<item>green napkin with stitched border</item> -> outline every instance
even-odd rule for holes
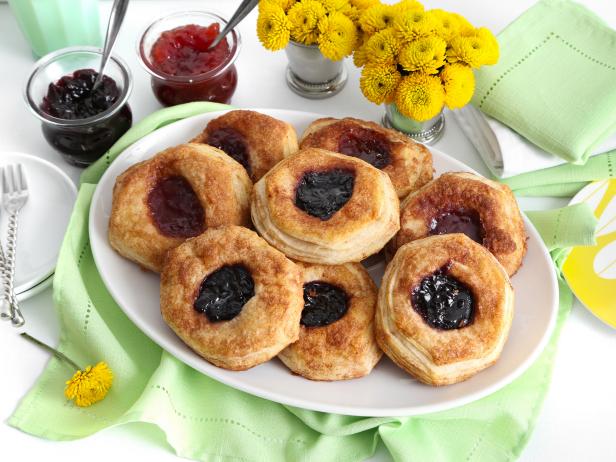
[[[472,101],[477,108],[507,125],[538,146],[575,164],[584,164],[590,153],[616,130],[616,31],[612,29],[599,17],[583,6],[567,0],[542,0],[526,11],[499,35],[500,59],[496,65],[483,67],[476,75],[476,89]]]
[[[548,389],[559,333],[572,305],[572,295],[560,277],[560,305],[556,331],[542,355],[522,376],[501,390],[476,402],[451,410],[417,417],[393,418],[353,417],[309,411],[271,402],[231,388],[195,371],[163,351],[131,323],[106,290],[93,260],[88,237],[88,212],[95,184],[112,160],[127,146],[154,130],[171,122],[200,113],[222,109],[226,106],[204,103],[193,103],[158,111],[134,126],[101,160],[84,172],[77,201],[60,254],[54,282],[54,302],[61,326],[59,350],[83,365],[106,360],[114,372],[115,380],[109,394],[104,400],[88,408],[79,408],[66,401],[63,394],[64,383],[74,372],[53,357],[36,383],[20,403],[7,423],[28,433],[53,440],[68,440],[85,437],[108,427],[130,422],[145,422],[158,426],[179,456],[206,461],[319,461],[327,460],[350,461],[362,460],[372,455],[380,437],[395,461],[508,460],[518,457],[528,440]],[[557,252],[560,247],[593,243],[596,221],[589,207],[582,205],[549,212],[561,217],[541,220],[543,212],[536,212],[534,217],[551,250]],[[567,229],[560,229],[558,223],[568,223]]]

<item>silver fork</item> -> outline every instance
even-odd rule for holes
[[[5,209],[9,215],[9,218],[4,273],[6,281],[5,286],[5,299],[9,302],[11,311],[11,319],[13,326],[17,327],[22,326],[25,322],[18,305],[13,289],[15,269],[16,241],[19,212],[27,201],[28,197],[28,189],[25,174],[22,164],[17,164],[17,166],[11,165],[6,166],[2,171],[3,189],[2,202]]]

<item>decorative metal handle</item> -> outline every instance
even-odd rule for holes
[[[5,258],[4,253],[0,245],[0,274],[2,279],[3,285],[3,296],[0,302],[0,319],[7,321],[12,319],[11,304],[11,294],[7,283],[8,277],[8,270],[5,263]]]
[[[104,46],[103,50],[103,54],[98,74],[93,85],[93,89],[97,87],[101,83],[104,73],[105,68],[110,57],[118,34],[122,25],[126,12],[128,6],[129,0],[115,0],[113,4],[108,23]]]
[[[4,261],[4,268],[2,271],[5,277],[5,288],[4,292],[6,301],[8,301],[10,305],[11,319],[13,326],[18,327],[22,326],[25,322],[18,305],[14,292],[15,257],[16,253],[16,242],[18,222],[18,210],[9,213],[6,255]]]

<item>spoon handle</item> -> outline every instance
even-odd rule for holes
[[[93,88],[96,88],[102,80],[104,74],[104,70],[110,57],[113,48],[118,34],[125,16],[129,2],[129,0],[115,0],[112,7],[107,28],[100,69],[95,81]]]
[[[214,40],[209,47],[211,49],[217,46],[227,34],[249,14],[259,2],[259,0],[243,0],[240,5],[227,24]]]

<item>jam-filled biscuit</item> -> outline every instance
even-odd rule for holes
[[[300,149],[311,147],[321,148],[359,158],[388,174],[400,199],[406,197],[409,193],[418,189],[431,180],[433,176],[432,155],[426,147],[414,141],[397,131],[385,128],[375,123],[352,118],[337,119],[331,118],[322,118],[314,121],[305,131],[300,142]]]
[[[268,171],[282,159],[298,150],[297,136],[293,127],[285,122],[264,114],[248,110],[233,110],[210,121],[202,133],[195,138],[192,142],[209,144],[222,150],[235,160],[244,166],[252,180],[256,182]]]
[[[278,356],[290,370],[309,379],[330,381],[362,377],[370,373],[382,355],[375,338],[374,321],[377,293],[377,288],[367,272],[359,262],[335,266],[300,264],[303,271],[303,307],[299,339],[281,352]]]
[[[448,385],[465,380],[496,362],[507,339],[513,317],[514,295],[507,273],[490,252],[463,234],[456,233],[429,237],[413,241],[401,247],[387,267],[379,290],[376,319],[377,341],[385,353],[399,366],[422,382],[431,385]]]
[[[164,320],[183,341],[205,359],[217,366],[232,370],[244,370],[269,360],[298,338],[303,299],[301,270],[280,252],[270,246],[253,231],[239,226],[229,226],[210,230],[170,251],[161,274],[161,311]]]
[[[221,151],[210,146],[199,144],[187,144],[167,149],[149,159],[132,166],[117,178],[114,188],[108,236],[111,246],[121,255],[152,271],[160,272],[167,251],[177,246],[188,238],[199,235],[208,228],[226,225],[250,225],[249,204],[252,184],[244,169]]]
[[[359,261],[379,251],[399,228],[399,202],[389,177],[383,172],[358,159],[321,149],[309,148],[298,152],[279,163],[255,185],[251,206],[251,215],[256,229],[271,244],[293,259],[311,263],[336,264]]]
[[[527,248],[524,224],[516,199],[508,186],[492,181],[471,173],[445,173],[405,199],[401,205],[401,229],[387,247],[387,253],[390,257],[403,244],[426,236],[458,232],[463,233],[489,250],[505,268],[510,276],[516,273],[521,265]]]

